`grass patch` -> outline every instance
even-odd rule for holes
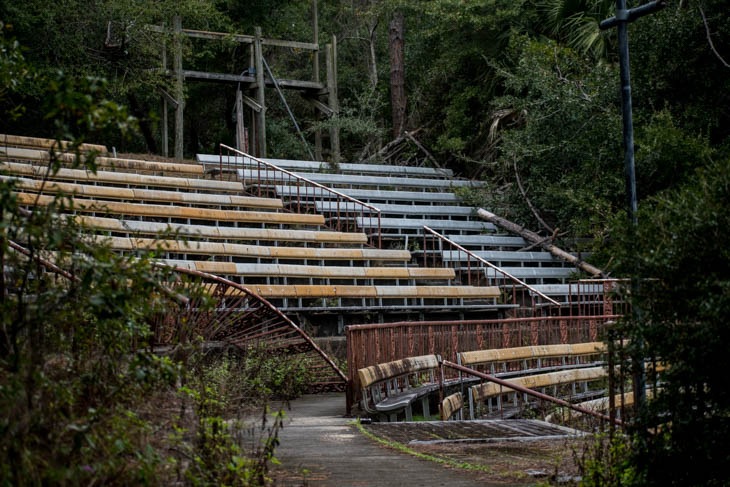
[[[352,422],[362,434],[374,441],[386,446],[416,457],[445,465],[466,470],[487,472],[492,473],[492,469],[486,466],[465,462],[456,461],[452,459],[421,453],[414,450],[400,443],[393,441],[381,438],[366,430],[358,420]]]

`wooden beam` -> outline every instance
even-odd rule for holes
[[[266,126],[265,119],[266,113],[265,92],[264,69],[263,64],[262,41],[262,31],[260,26],[255,26],[255,33],[254,52],[256,76],[256,95],[257,103],[261,106],[261,110],[257,113],[256,120],[258,141],[257,142],[257,156],[263,158],[267,157],[266,136]]]
[[[327,117],[332,116],[334,112],[329,106],[318,99],[319,98],[308,96],[303,96],[304,99],[309,103],[317,110],[323,114]]]
[[[191,29],[182,29],[181,33],[187,37],[211,40],[225,40],[247,44],[251,44],[255,42],[255,36],[208,31],[195,30]],[[319,50],[318,44],[314,43],[274,39],[265,39],[261,38],[262,45],[268,45],[280,47],[291,48],[315,51]],[[166,31],[163,26],[149,25],[148,29],[154,32],[164,33]]]
[[[187,70],[183,71],[185,79],[191,79],[205,81],[231,83],[237,84],[242,83],[248,84],[247,88],[257,88],[257,78],[252,76],[221,73],[206,72]],[[326,88],[323,84],[311,81],[280,79],[278,80],[280,88],[293,89],[303,91],[318,92]],[[273,81],[269,78],[265,76],[264,83],[268,86],[273,86]]]
[[[199,71],[185,70],[183,75],[187,79],[191,79],[207,81],[235,83],[235,84],[244,83],[252,85],[256,82],[256,78],[249,76],[221,73],[203,72]]]
[[[327,78],[328,98],[329,106],[332,110],[334,115],[339,114],[339,107],[337,93],[336,60],[337,53],[336,46],[336,36],[332,35],[332,44],[326,44],[325,51]],[[330,129],[330,138],[332,161],[335,165],[340,163],[340,150],[339,129],[333,124]]]
[[[183,159],[183,131],[184,89],[184,81],[182,51],[181,16],[174,16],[174,30],[175,34],[174,43],[174,61],[175,83],[175,96],[177,103],[175,114],[175,136],[174,157],[177,159]]]
[[[318,45],[319,38],[318,17],[318,7],[317,0],[312,0],[312,13],[313,35],[313,42]],[[316,128],[314,132],[315,146],[315,158],[318,162],[323,160],[322,151],[322,132],[320,128]],[[319,52],[315,51],[313,54],[313,82],[320,83],[320,77]],[[320,117],[320,113],[316,110],[322,108],[315,106],[315,120],[319,121]]]
[[[244,95],[243,94],[242,101],[243,103],[257,113],[261,111],[263,107],[256,102],[257,101],[248,96]]]

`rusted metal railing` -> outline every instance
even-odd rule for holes
[[[480,286],[495,286],[500,288],[503,293],[502,298],[506,304],[517,305],[520,313],[536,316],[538,311],[546,315],[551,315],[555,310],[560,308],[560,303],[500,268],[444,236],[427,226],[424,226],[423,247],[423,266],[447,265],[453,267],[461,284]],[[457,252],[457,257],[447,260],[443,259],[443,251]]]
[[[224,173],[233,174],[244,183],[244,187],[246,191],[246,183],[252,183],[253,191],[248,190],[250,194],[261,197],[269,194],[266,185],[273,185],[273,193],[276,193],[276,184],[296,187],[296,201],[290,205],[293,212],[300,213],[317,212],[318,202],[323,213],[328,207],[334,207],[325,223],[328,228],[338,231],[358,231],[357,218],[359,217],[363,223],[367,221],[369,225],[363,225],[362,232],[366,227],[371,229],[369,233],[369,245],[381,249],[381,211],[376,207],[356,199],[268,162],[250,155],[224,144],[220,144],[219,176],[222,180]],[[238,169],[242,169],[242,175],[238,177]],[[246,173],[247,168],[251,173]]]
[[[590,415],[603,421],[607,421],[616,425],[622,426],[624,424],[613,415],[608,416],[593,410],[581,407],[559,398],[548,395],[496,377],[492,375],[477,371],[446,360],[443,360],[441,366],[451,368],[463,374],[471,375],[487,381],[493,382],[505,388],[530,396],[534,397],[542,401],[546,401],[578,412],[582,414]]]
[[[625,279],[585,279],[569,282],[568,303],[569,311],[571,315],[587,316],[612,314],[623,315],[629,311],[629,305],[625,297],[629,281]]]
[[[432,354],[440,354],[444,359],[456,362],[458,353],[467,351],[515,347],[529,345],[542,345],[566,343],[579,343],[598,340],[601,331],[608,322],[618,317],[613,315],[598,316],[553,316],[483,320],[405,322],[352,325],[346,327],[348,382],[348,403],[352,404],[359,399],[360,389],[357,373],[358,369],[381,363],[398,360],[408,357]]]

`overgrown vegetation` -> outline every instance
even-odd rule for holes
[[[19,206],[12,180],[0,180],[0,296],[0,485],[168,485],[175,482],[192,485],[265,485],[269,463],[273,462],[283,415],[267,415],[266,403],[273,398],[290,399],[300,394],[309,382],[308,364],[256,348],[229,355],[204,350],[192,336],[189,344],[168,357],[152,352],[152,323],[180,297],[167,289],[171,280],[180,278],[150,262],[153,255],[121,255],[88,239],[74,219],[61,216],[69,201],[61,192],[53,198],[53,203],[28,212]],[[123,107],[105,98],[104,80],[57,73],[41,74],[25,61],[17,43],[0,37],[0,77],[7,82],[0,102],[8,102],[27,81],[45,85],[42,107],[52,124],[54,138],[72,141],[65,151],[77,154],[72,167],[95,171],[94,154],[79,154],[79,147],[87,138],[110,132],[123,135],[137,126]],[[59,144],[52,151],[46,174],[50,177],[60,168]],[[25,104],[15,104],[13,113],[22,114]],[[262,428],[251,428],[251,422],[263,421]]]
[[[670,0],[664,10],[641,19],[630,27],[640,225],[635,235],[626,228],[615,32],[599,33],[597,23],[613,12],[613,1],[445,0],[319,0],[320,45],[337,35],[341,116],[320,125],[338,124],[343,133],[344,161],[374,154],[391,131],[388,86],[388,23],[395,10],[404,15],[409,128],[423,128],[418,137],[447,168],[488,181],[487,190],[468,195],[473,205],[483,204],[529,228],[549,233],[541,219],[560,237],[587,239],[594,262],[615,277],[653,278],[633,297],[644,314],[621,325],[632,342],[646,344],[646,353],[671,365],[661,377],[663,392],[638,420],[630,444],[608,468],[631,469],[632,475],[608,475],[606,483],[677,485],[727,485],[728,428],[727,355],[728,288],[727,218],[730,147],[729,0]],[[4,419],[18,413],[28,421],[3,423],[4,438],[18,438],[17,456],[35,446],[12,427],[47,435],[51,424],[39,422],[33,410],[58,414],[67,429],[42,445],[58,445],[78,439],[63,459],[85,461],[64,467],[92,479],[85,466],[97,468],[86,445],[105,436],[115,446],[115,432],[133,432],[136,439],[144,437],[147,423],[125,413],[151,389],[180,380],[179,366],[141,353],[147,336],[146,319],[158,304],[152,283],[163,278],[143,260],[131,261],[74,240],[74,225],[15,214],[11,189],[3,186],[4,231],[27,224],[29,250],[54,249],[85,279],[60,288],[28,261],[4,248],[5,266],[21,277],[5,283],[4,317],[3,396]],[[161,38],[144,25],[169,23],[173,13],[181,14],[185,28],[250,33],[260,24],[266,37],[311,40],[310,3],[290,0],[206,2],[197,0],[145,3],[123,0],[49,2],[0,0],[0,17],[27,48],[27,62],[11,42],[0,45],[0,131],[80,140],[93,136],[124,151],[155,150],[159,142],[159,88],[169,89],[170,79],[159,71]],[[186,153],[214,152],[216,143],[233,141],[233,86],[213,90],[204,83],[187,83],[185,127]],[[248,55],[237,44],[186,40],[186,68],[240,73],[249,67]],[[307,157],[272,90],[268,93],[271,157]],[[141,450],[142,441],[121,442],[106,471],[112,473],[119,458],[138,458],[124,474],[145,478],[167,461]],[[265,53],[275,74],[307,79],[309,59],[296,52],[271,49]],[[102,281],[111,276],[124,276],[147,292],[135,294]],[[105,357],[81,346],[102,342],[119,361],[109,367]],[[310,118],[311,107],[297,96],[288,99],[299,119]],[[61,244],[75,243],[100,263],[92,266]],[[141,136],[123,137],[134,122],[120,105],[127,104],[139,122]],[[89,385],[88,376],[98,370],[109,376],[110,384]],[[48,299],[20,299],[16,289],[31,296],[48,294]],[[79,391],[79,403],[66,399],[66,390]],[[25,468],[21,460],[3,463],[9,468]],[[53,368],[33,353],[58,362]],[[121,318],[129,305],[132,318]],[[88,76],[105,76],[105,84]]]

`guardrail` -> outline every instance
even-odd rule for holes
[[[357,374],[357,369],[419,355],[439,354],[446,360],[457,362],[457,353],[475,350],[507,348],[520,346],[586,342],[598,340],[600,332],[608,322],[619,318],[613,315],[597,316],[554,316],[484,320],[404,322],[351,325],[346,327],[348,391],[348,404],[352,405],[359,399],[360,389]]]
[[[569,304],[570,314],[586,316],[591,315],[611,314],[624,315],[629,312],[629,304],[626,298],[628,291],[629,279],[584,279],[576,281],[570,281],[569,286]]]
[[[430,258],[432,267],[446,264],[454,268],[461,283],[465,280],[467,285],[475,285],[496,286],[504,291],[503,300],[511,299],[513,305],[521,305],[518,309],[526,313],[529,309],[530,316],[536,316],[538,309],[544,314],[551,315],[553,310],[553,306],[561,307],[560,303],[500,268],[456,243],[427,226],[424,226],[423,266],[428,266]],[[450,265],[440,258],[445,250],[457,251],[460,257],[450,261]],[[494,270],[494,274],[490,275],[484,267]],[[466,269],[464,273],[463,261],[466,261]],[[530,307],[524,307],[525,303],[530,303]],[[476,264],[472,268],[472,261]],[[544,310],[547,304],[548,309]]]
[[[299,213],[309,213],[313,208],[316,213],[316,203],[320,202],[324,208],[324,201],[333,202],[335,207],[334,216],[326,220],[326,226],[337,231],[357,231],[356,217],[360,217],[364,222],[367,218],[369,224],[368,228],[377,229],[377,240],[371,230],[369,237],[369,245],[374,247],[381,248],[381,210],[373,206],[291,172],[276,165],[250,155],[224,144],[220,144],[219,176],[222,180],[224,173],[233,174],[246,185],[247,180],[254,184],[255,192],[250,194],[261,197],[266,195],[265,185],[270,184],[276,184],[293,186],[297,187],[296,202],[291,205]],[[238,177],[238,170],[248,167],[255,173],[255,178]],[[224,156],[223,150],[228,151]],[[246,160],[250,161],[247,165]]]

